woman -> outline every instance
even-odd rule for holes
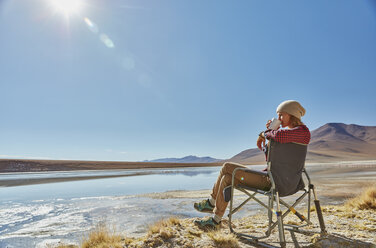
[[[297,143],[308,144],[310,140],[310,130],[302,123],[301,118],[305,114],[305,110],[300,103],[294,100],[289,100],[281,103],[277,108],[278,119],[281,123],[282,129],[273,130],[269,129],[271,121],[269,120],[266,124],[267,131],[261,132],[257,140],[257,145],[260,150],[265,146],[266,139],[272,139],[280,143]],[[223,165],[216,182],[213,187],[212,193],[210,198],[194,204],[195,209],[201,212],[205,212],[214,213],[214,216],[206,219],[196,220],[194,221],[199,227],[208,228],[218,228],[220,224],[228,203],[224,201],[224,197],[223,192],[224,188],[232,184],[232,173],[234,169],[239,167],[246,168],[245,166],[235,163],[227,162]],[[258,171],[254,173],[250,172],[238,171],[235,177],[235,184],[244,184],[250,187],[264,190],[268,190],[271,185],[267,173],[261,173]]]

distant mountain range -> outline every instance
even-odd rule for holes
[[[344,161],[367,160],[376,160],[376,126],[363,126],[352,124],[349,125],[341,123],[328,123],[312,131],[311,132],[311,140],[308,147],[307,162],[325,162]],[[182,158],[166,158],[151,160],[147,160],[142,162],[180,163],[213,163],[211,162],[230,161],[245,164],[261,164],[265,163],[265,156],[258,148],[244,150],[230,159],[224,160],[208,157],[187,156]]]
[[[312,133],[311,141],[308,147],[308,160],[320,161],[323,160],[365,160],[376,159],[376,126],[367,126],[353,125],[355,124],[348,125],[341,123],[329,123],[313,131]]]
[[[341,123],[328,123],[315,130],[311,131],[311,140],[308,147],[307,162],[320,162],[343,161],[368,160],[376,159],[376,126],[362,126],[353,124],[349,125]],[[259,149],[255,148],[256,149],[248,149],[241,152],[228,160],[226,160],[245,164],[265,163],[265,156]]]
[[[217,159],[209,157],[199,157],[190,155],[182,158],[166,158],[151,160],[146,160],[142,162],[153,162],[170,163],[209,163],[221,161],[221,159]]]

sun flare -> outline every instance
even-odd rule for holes
[[[79,13],[82,8],[82,0],[50,0],[50,2],[53,8],[57,11],[65,14],[66,15],[70,15],[76,13],[76,14]]]

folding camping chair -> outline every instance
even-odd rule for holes
[[[291,234],[297,232],[307,234],[307,231],[298,229],[312,224],[310,220],[311,195],[313,192],[314,197],[314,201],[321,230],[321,234],[326,234],[325,226],[321,210],[319,201],[315,192],[315,189],[305,168],[305,161],[307,150],[307,145],[294,143],[280,143],[270,140],[268,150],[267,173],[271,182],[271,187],[268,191],[252,188],[245,185],[234,185],[235,180],[235,176],[238,171],[245,171],[250,170],[245,168],[237,168],[233,171],[232,178],[232,186],[227,187],[224,192],[225,196],[225,200],[230,201],[229,218],[229,227],[232,232],[239,236],[249,238],[256,243],[260,240],[269,237],[273,229],[278,225],[279,237],[279,242],[281,247],[285,247],[286,243],[285,239],[284,226],[289,226]],[[251,199],[252,199],[267,209],[268,213],[268,228],[264,236],[257,237],[244,233],[236,232],[232,226],[232,216]],[[234,193],[235,188],[249,196],[246,200],[237,207],[233,209]],[[290,212],[294,213],[303,223],[300,225],[292,225],[284,224],[283,220]],[[294,208],[308,195],[307,212],[307,219]],[[298,197],[292,205],[281,199],[281,197],[292,195],[299,191],[303,191],[303,194]],[[268,197],[268,203],[266,204],[254,196],[261,194]],[[309,185],[306,188],[301,174],[304,174]],[[287,208],[284,213],[281,209],[281,204]],[[276,210],[272,209],[276,201]],[[276,221],[273,221],[274,213],[276,216]]]

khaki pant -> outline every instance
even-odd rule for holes
[[[232,173],[235,168],[248,168],[240,164],[227,162],[222,166],[220,173],[216,182],[214,185],[213,190],[211,196],[216,199],[215,206],[213,212],[217,215],[221,217],[224,215],[228,202],[224,202],[224,196],[223,192],[224,188],[232,184]],[[255,188],[264,190],[271,187],[269,176],[250,172],[238,171],[235,177],[235,185],[243,184]]]

